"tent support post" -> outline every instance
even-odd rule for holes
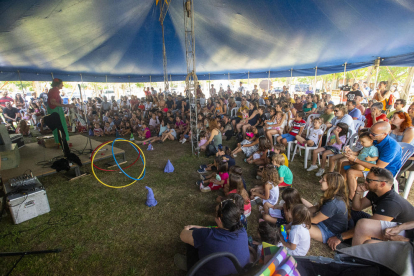
[[[198,79],[196,73],[195,41],[194,22],[194,7],[193,0],[183,0],[184,22],[185,37],[186,55],[187,70],[186,85],[186,92],[189,99],[190,109],[190,120],[191,138],[192,154],[198,157],[199,155],[198,139],[200,130],[197,127],[197,97]]]
[[[167,64],[167,60],[165,43],[164,32],[164,20],[169,8],[169,3],[170,5],[171,1],[166,0],[162,1],[161,0],[160,9],[160,16],[159,20],[162,28],[162,32],[163,52],[163,63],[164,83],[164,91],[168,91],[169,85],[168,81]]]
[[[346,74],[346,70],[347,62],[345,62],[344,66],[343,81],[343,87],[345,84]]]
[[[378,57],[375,61],[374,68],[375,66],[376,71],[376,75],[375,79],[374,90],[377,86],[378,77],[380,66],[380,57]]]
[[[313,89],[314,89],[316,95],[316,91],[317,79],[317,65],[315,68],[315,72],[314,85]]]
[[[250,84],[249,71],[248,72],[248,87]]]
[[[52,71],[51,73],[52,81],[54,78],[53,72]]]
[[[270,69],[268,72],[268,92],[270,89]]]

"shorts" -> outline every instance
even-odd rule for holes
[[[280,127],[267,127],[268,130],[280,130]]]
[[[241,120],[243,120],[239,117],[235,117],[231,120],[234,120],[236,124],[240,123]]]
[[[290,142],[295,141],[295,136],[292,135],[288,133],[287,134],[283,134],[281,137],[286,139],[287,142]]]
[[[325,149],[328,150],[332,151],[334,154],[340,154],[340,151],[336,148],[332,146],[324,146]]]
[[[335,234],[330,231],[325,225],[323,222],[319,222],[316,226],[318,227],[321,232],[322,236],[323,243],[325,243],[326,244],[329,238],[333,236],[335,236]]]
[[[185,134],[184,133],[184,138],[187,139],[189,138],[189,135]]]
[[[279,187],[290,187],[291,185],[292,184],[288,184],[284,182],[280,183],[279,182]]]

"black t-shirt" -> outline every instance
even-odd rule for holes
[[[182,109],[182,101],[181,100],[177,100],[176,103],[176,109]]]
[[[350,91],[347,95],[347,100],[350,101],[355,100],[356,96],[359,96],[363,98],[363,95],[361,91],[359,90],[355,90],[357,91]]]
[[[242,98],[241,97],[237,97],[236,96],[235,101],[242,101]]]
[[[414,221],[414,207],[405,199],[398,194],[394,190],[390,190],[390,191],[379,197],[373,192],[368,192],[366,198],[370,200],[372,205],[372,213],[390,217],[394,217],[393,218],[392,222],[396,222],[403,223],[411,221]]]
[[[3,108],[3,114],[7,115],[9,117],[14,119],[17,113],[19,113],[19,110],[17,108],[13,107],[11,109],[7,108]]]
[[[169,109],[173,108],[174,102],[173,100],[167,100],[166,102],[167,106]]]

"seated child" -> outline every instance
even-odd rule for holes
[[[271,165],[268,165],[264,171],[263,180],[263,186],[256,186],[250,190],[250,197],[253,203],[253,199],[257,203],[261,201],[264,205],[267,201],[272,207],[278,202],[279,194],[279,186],[278,188],[279,180],[278,170]]]
[[[21,119],[15,131],[16,134],[22,134],[24,136],[29,136],[30,134],[30,127],[27,123],[25,119],[22,120]]]
[[[109,121],[105,122],[104,131],[104,135],[106,136],[115,135],[115,131],[111,126],[109,122],[107,122]]]
[[[319,142],[321,137],[323,134],[323,130],[320,128],[322,124],[322,118],[315,118],[313,121],[313,126],[314,127],[309,130],[309,135],[305,138],[302,137],[297,135],[295,140],[297,140],[299,145],[304,146],[305,146],[305,144],[309,147],[319,146]]]
[[[247,232],[247,220],[245,215],[244,214],[244,202],[243,197],[236,193],[232,193],[231,195],[230,193],[227,200],[233,200],[240,211],[240,221],[243,226],[243,227]],[[226,200],[225,198],[224,200]]]
[[[162,137],[160,141],[159,142],[161,143],[168,139],[173,141],[174,140],[177,138],[177,134],[174,128],[174,125],[172,124],[167,124],[168,129],[162,133]]]
[[[292,209],[292,222],[285,227],[286,231],[290,230],[289,235],[289,239],[287,242],[283,239],[281,239],[281,243],[286,247],[288,253],[293,256],[306,256],[307,253],[310,247],[311,238],[310,235],[309,230],[311,227],[311,215],[309,209],[305,205],[301,204],[296,204]]]
[[[266,137],[260,137],[259,140],[259,144],[258,151],[254,153],[249,157],[243,160],[249,164],[262,165],[266,164],[266,160],[269,153],[271,149],[271,146]]]
[[[362,161],[370,163],[375,164],[379,157],[378,148],[373,145],[373,140],[368,132],[364,132],[359,135],[359,141],[363,147],[359,152],[355,152],[351,150],[348,146],[344,149],[346,153],[349,153],[356,158]],[[345,175],[345,171],[351,168],[357,170],[364,171],[370,171],[363,166],[347,160],[347,161],[343,162],[340,172],[343,175]]]
[[[306,120],[303,120],[304,114],[303,112],[297,112],[294,121],[293,121],[291,126],[289,129],[288,133],[282,135],[277,137],[276,139],[278,143],[282,143],[286,146],[288,142],[296,141],[295,140],[297,135],[301,135],[304,128],[306,124]]]
[[[102,129],[99,124],[100,123],[95,123],[93,131],[94,136],[96,136],[100,137],[104,135],[104,133]]]
[[[288,167],[284,165],[285,160],[282,154],[274,154],[272,158],[272,164],[277,168],[279,176],[279,187],[287,187],[292,185],[293,179],[293,175],[291,171]]]
[[[229,177],[228,170],[228,166],[227,162],[223,162],[221,161],[217,164],[215,159],[218,174],[217,175],[205,180],[201,180],[196,183],[199,187],[201,192],[209,192],[213,190],[217,190],[224,187],[223,186],[228,183],[227,182]],[[206,182],[207,186],[204,185]]]
[[[240,195],[241,195],[244,201],[244,213],[245,217],[248,217],[251,213],[251,204],[248,193],[247,192],[244,187],[243,178],[239,175],[234,173],[230,173],[229,178],[228,184],[224,185],[223,191],[224,191],[225,196],[230,196],[228,195],[236,193]],[[220,196],[218,197],[217,197],[216,201],[221,202],[224,198],[225,197]]]
[[[207,140],[207,138],[206,131],[201,131],[199,135],[200,142],[199,140],[198,146],[199,148],[205,144],[206,144]]]
[[[151,137],[151,132],[148,126],[147,122],[144,121],[142,124],[142,128],[143,130],[140,136],[138,137],[142,139],[147,139]]]
[[[253,245],[248,247],[251,254],[250,259],[251,262],[254,262],[264,257],[263,246],[262,244],[263,242],[280,247],[282,246],[281,241],[283,238],[280,233],[280,229],[279,231],[278,228],[272,226],[267,222],[262,220],[259,224],[258,230],[260,238],[260,242],[256,241],[253,241]]]
[[[281,194],[282,199],[279,204],[272,206],[267,202],[263,207],[262,215],[264,220],[279,227],[284,224],[286,224],[292,221],[291,214],[291,209],[297,204],[303,204],[299,193],[296,189],[289,187],[285,188]]]
[[[325,171],[326,160],[329,154],[330,155],[340,154],[343,145],[344,145],[347,138],[348,130],[348,125],[344,123],[338,123],[332,131],[330,136],[328,140],[327,146],[321,147],[313,151],[312,165],[306,171],[312,171],[318,168],[316,164],[319,153],[323,154],[322,155],[321,162],[321,167],[316,174],[316,176],[322,176]]]

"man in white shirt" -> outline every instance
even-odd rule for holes
[[[257,85],[254,85],[254,89],[253,89],[252,93],[258,93]]]
[[[212,97],[216,96],[216,89],[214,88],[214,84],[211,84],[210,95],[210,97]]]
[[[238,92],[242,92],[240,93],[245,94],[245,87],[244,89],[243,84],[244,83],[240,82],[240,85],[238,89]]]

